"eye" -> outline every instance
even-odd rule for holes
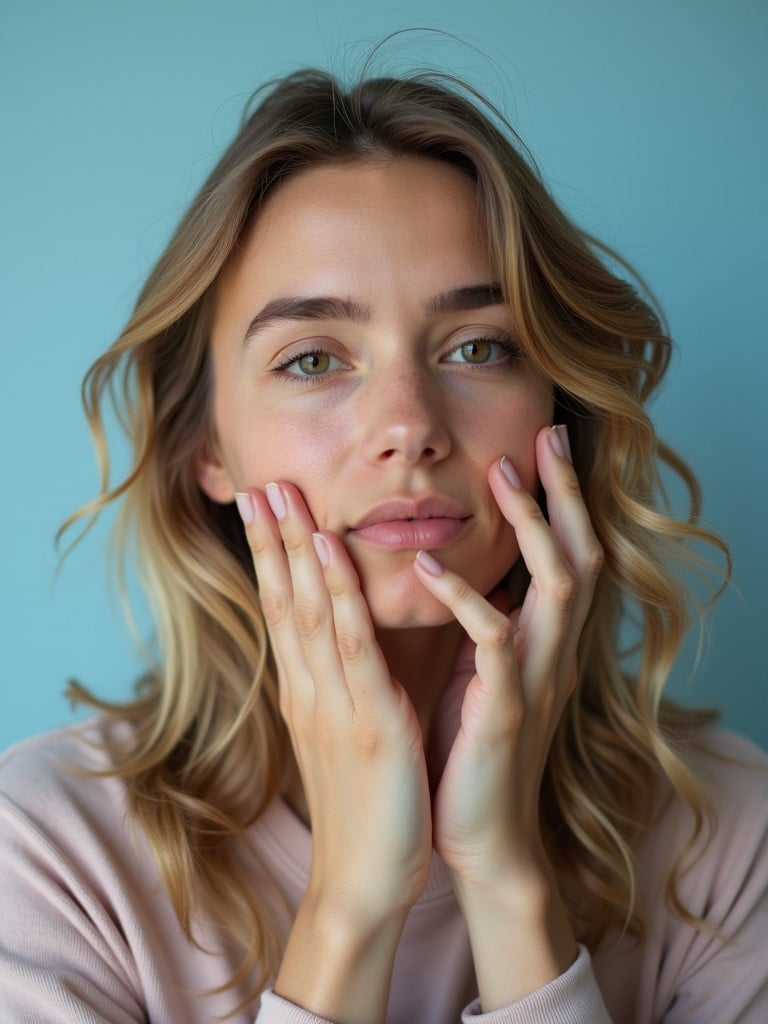
[[[295,356],[276,367],[273,372],[299,378],[319,377],[331,371],[345,368],[345,364],[338,358],[323,350],[311,350]]]
[[[456,363],[463,363],[467,365],[477,365],[507,362],[521,358],[522,353],[511,337],[507,336],[499,337],[480,337],[467,340],[446,355],[446,361]]]

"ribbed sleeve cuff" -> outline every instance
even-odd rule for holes
[[[610,1020],[592,970],[590,955],[586,948],[580,944],[577,958],[564,974],[521,1000],[492,1012],[483,1013],[478,999],[469,1005],[462,1014],[462,1024],[539,1024],[545,1020],[550,1024],[611,1024]],[[271,990],[266,990],[261,996],[261,1007],[255,1024],[334,1024],[325,1018],[319,1017],[278,996]]]
[[[462,1024],[540,1024],[545,1021],[549,1024],[611,1024],[610,1020],[592,970],[590,955],[586,948],[580,944],[577,958],[566,972],[548,984],[515,1003],[491,1012],[483,1013],[478,999],[468,1006],[462,1016]]]
[[[262,993],[260,1009],[256,1019],[256,1024],[334,1024],[325,1018],[321,1018],[303,1009],[275,994],[272,990],[268,989]]]

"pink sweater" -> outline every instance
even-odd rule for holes
[[[70,767],[105,767],[105,755],[84,741],[103,739],[105,726],[99,721],[20,744],[0,759],[0,879],[0,1020],[5,1024],[209,1024],[231,1011],[241,997],[237,993],[203,994],[228,980],[234,965],[209,922],[198,920],[194,932],[204,950],[185,941],[161,884],[144,836],[133,832],[127,822],[123,784],[118,780],[85,778]],[[719,827],[713,841],[685,878],[681,892],[687,905],[731,937],[729,943],[690,927],[666,908],[662,892],[669,865],[688,835],[689,815],[673,802],[637,854],[641,904],[649,920],[645,939],[638,944],[625,937],[590,957],[585,948],[565,975],[520,1002],[484,1016],[478,1007],[468,937],[443,865],[435,855],[427,888],[409,916],[396,959],[387,1024],[446,1024],[473,1020],[480,1024],[656,1024],[767,1024],[768,1006],[768,760],[747,742],[718,732],[711,740],[720,757],[700,756],[700,769],[719,815]],[[306,884],[311,856],[311,835],[282,802],[276,801],[249,832],[267,873],[243,850],[254,885],[273,895],[276,882],[295,909]],[[267,992],[260,1005],[230,1018],[238,1024],[316,1024],[319,1019]],[[275,900],[283,935],[290,919]]]

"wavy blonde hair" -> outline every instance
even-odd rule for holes
[[[182,929],[193,942],[193,916],[205,910],[242,957],[231,986],[245,985],[251,1000],[276,972],[280,947],[264,897],[244,884],[235,852],[244,832],[279,791],[288,745],[278,708],[277,684],[249,553],[236,509],[207,500],[196,483],[195,456],[214,436],[209,336],[216,281],[265,196],[299,168],[330,162],[417,155],[451,163],[475,181],[480,212],[522,347],[554,384],[559,420],[568,424],[576,468],[606,560],[579,648],[579,686],[560,723],[549,760],[541,803],[546,837],[580,939],[593,946],[613,930],[642,931],[642,918],[636,902],[632,846],[649,821],[662,781],[693,808],[697,834],[707,825],[707,804],[683,753],[687,738],[713,716],[680,709],[661,697],[665,681],[691,618],[688,596],[676,569],[697,559],[690,542],[713,543],[729,560],[723,543],[696,524],[699,501],[697,483],[683,462],[658,440],[644,406],[664,375],[671,352],[663,317],[621,259],[573,225],[553,200],[521,142],[499,112],[468,87],[442,74],[362,79],[349,90],[324,72],[306,70],[269,84],[246,111],[240,131],[202,188],[152,272],[122,335],[89,369],[83,385],[83,401],[100,456],[102,494],[62,526],[86,523],[112,502],[122,498],[115,549],[120,562],[135,541],[140,571],[155,612],[162,661],[140,681],[135,701],[119,705],[99,700],[74,683],[72,696],[131,723],[136,742],[114,771],[126,780],[132,815],[148,837]],[[111,488],[103,418],[104,400],[111,399],[133,446],[134,463],[125,480]],[[687,521],[676,520],[666,506],[657,467],[662,461],[683,480],[692,501]],[[619,625],[631,609],[639,620],[635,671],[627,672],[619,655]],[[677,863],[670,879],[667,898],[686,916],[676,897]]]

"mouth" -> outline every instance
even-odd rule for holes
[[[445,547],[452,543],[465,532],[472,517],[453,502],[439,497],[431,497],[416,501],[390,501],[376,507],[361,518],[348,532],[348,539],[353,542],[358,541],[391,550],[417,550],[421,548],[436,549]]]

